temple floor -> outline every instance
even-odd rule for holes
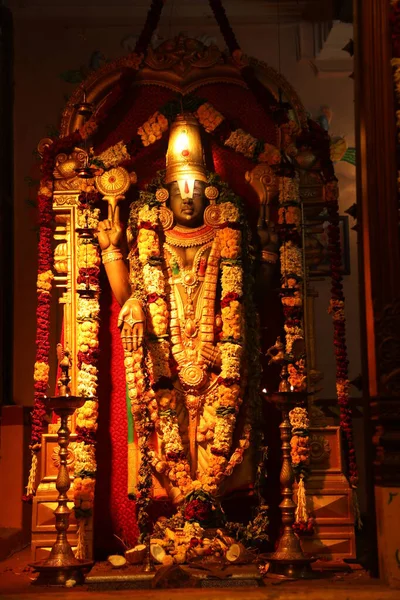
[[[400,594],[399,589],[390,588],[378,580],[370,578],[364,570],[354,570],[349,573],[329,573],[326,578],[306,581],[291,581],[279,582],[269,579],[264,580],[265,587],[232,588],[218,589],[209,588],[203,589],[181,589],[93,591],[84,586],[68,589],[62,588],[36,587],[31,585],[35,577],[31,570],[27,565],[30,560],[30,548],[27,548],[0,563],[0,600],[14,599],[45,598],[57,600],[71,597],[76,600],[94,597],[98,600],[104,600],[114,597],[125,600],[135,597],[141,600],[187,600],[189,596],[193,600],[204,598],[208,600],[350,600],[398,600]]]

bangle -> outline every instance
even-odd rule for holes
[[[261,257],[261,261],[267,263],[275,264],[277,262],[278,256],[276,253],[266,250],[262,250]]]
[[[122,254],[120,250],[114,250],[110,251],[107,251],[102,253],[102,261],[104,265],[110,262],[116,261],[119,260],[123,260],[123,258]]]

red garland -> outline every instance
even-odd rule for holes
[[[336,183],[331,183],[331,189],[327,188],[327,207],[329,224],[328,232],[331,272],[331,295],[332,301],[344,302],[341,252],[339,224],[339,207]],[[340,409],[340,425],[344,435],[348,478],[353,488],[357,487],[358,481],[358,473],[353,435],[352,412],[350,405],[348,392],[346,387],[343,393],[338,392],[338,402]],[[333,311],[334,344],[336,360],[336,380],[348,381],[348,360],[347,353],[345,323],[344,317],[335,316],[335,311]]]
[[[100,271],[99,267],[92,267],[88,268],[79,268],[79,274],[77,280],[77,284],[88,284],[92,287],[98,290],[99,282],[99,275]]]
[[[219,376],[217,382],[219,385],[223,385],[226,387],[230,387],[234,385],[239,385],[240,383],[240,379],[238,378],[224,378],[220,376],[220,378]]]
[[[53,214],[51,197],[38,193],[38,220],[40,227],[38,246],[38,275],[52,270],[53,265],[52,240],[52,228]],[[39,291],[37,297],[36,319],[37,323],[36,334],[36,350],[35,363],[43,363],[48,364],[50,349],[50,320],[51,298],[50,293]],[[34,381],[34,405],[31,414],[31,433],[30,448],[33,453],[37,453],[41,447],[41,437],[46,414],[46,408],[43,400],[47,393],[48,382],[40,381]],[[22,497],[24,501],[31,501],[31,496],[26,495]],[[45,187],[47,181],[44,177],[41,182],[41,187]]]
[[[157,224],[153,224],[147,221],[143,221],[137,226],[138,230],[143,229],[147,230],[151,230],[156,231],[158,227],[157,228]]]
[[[99,356],[99,350],[97,349],[90,348],[89,350],[85,352],[79,351],[77,357],[77,365],[79,369],[81,369],[82,363],[89,364],[96,366]]]
[[[297,535],[302,536],[310,536],[314,534],[314,528],[315,522],[313,518],[309,517],[307,521],[307,522],[296,521],[292,526],[293,530]]]
[[[224,296],[221,300],[221,308],[225,308],[225,307],[229,306],[230,302],[234,301],[238,301],[240,302],[241,300],[240,295],[235,292],[230,292]]]
[[[165,296],[159,294],[155,292],[150,294],[147,297],[147,302],[150,304],[155,302],[160,298],[165,299]]]

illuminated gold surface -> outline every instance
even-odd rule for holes
[[[166,159],[166,168],[165,183],[168,184],[174,181],[181,181],[189,179],[206,182],[207,180],[200,134],[200,127],[198,121],[193,115],[186,114],[184,115],[178,115],[176,119],[171,125],[170,130],[168,149]]]

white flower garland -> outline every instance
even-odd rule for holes
[[[81,559],[86,558],[87,553],[86,542],[86,519],[91,515],[94,499],[95,477],[97,467],[93,439],[97,429],[98,407],[97,393],[98,381],[98,368],[94,365],[80,360],[77,377],[77,395],[89,398],[81,408],[76,411],[76,421],[77,431],[82,430],[85,439],[75,443],[74,450],[75,457],[73,486],[75,511],[78,523],[78,542],[76,552],[76,557]],[[79,296],[77,304],[77,336],[78,352],[85,353],[98,350],[99,318],[100,310],[98,285],[90,284],[90,288],[95,292],[94,297]],[[78,238],[77,253],[77,270],[99,268],[100,260],[98,249],[92,239]],[[78,210],[78,226],[82,228],[89,227],[93,229],[97,227],[100,213],[99,209],[84,208]],[[84,289],[86,284],[80,282],[77,289]]]

